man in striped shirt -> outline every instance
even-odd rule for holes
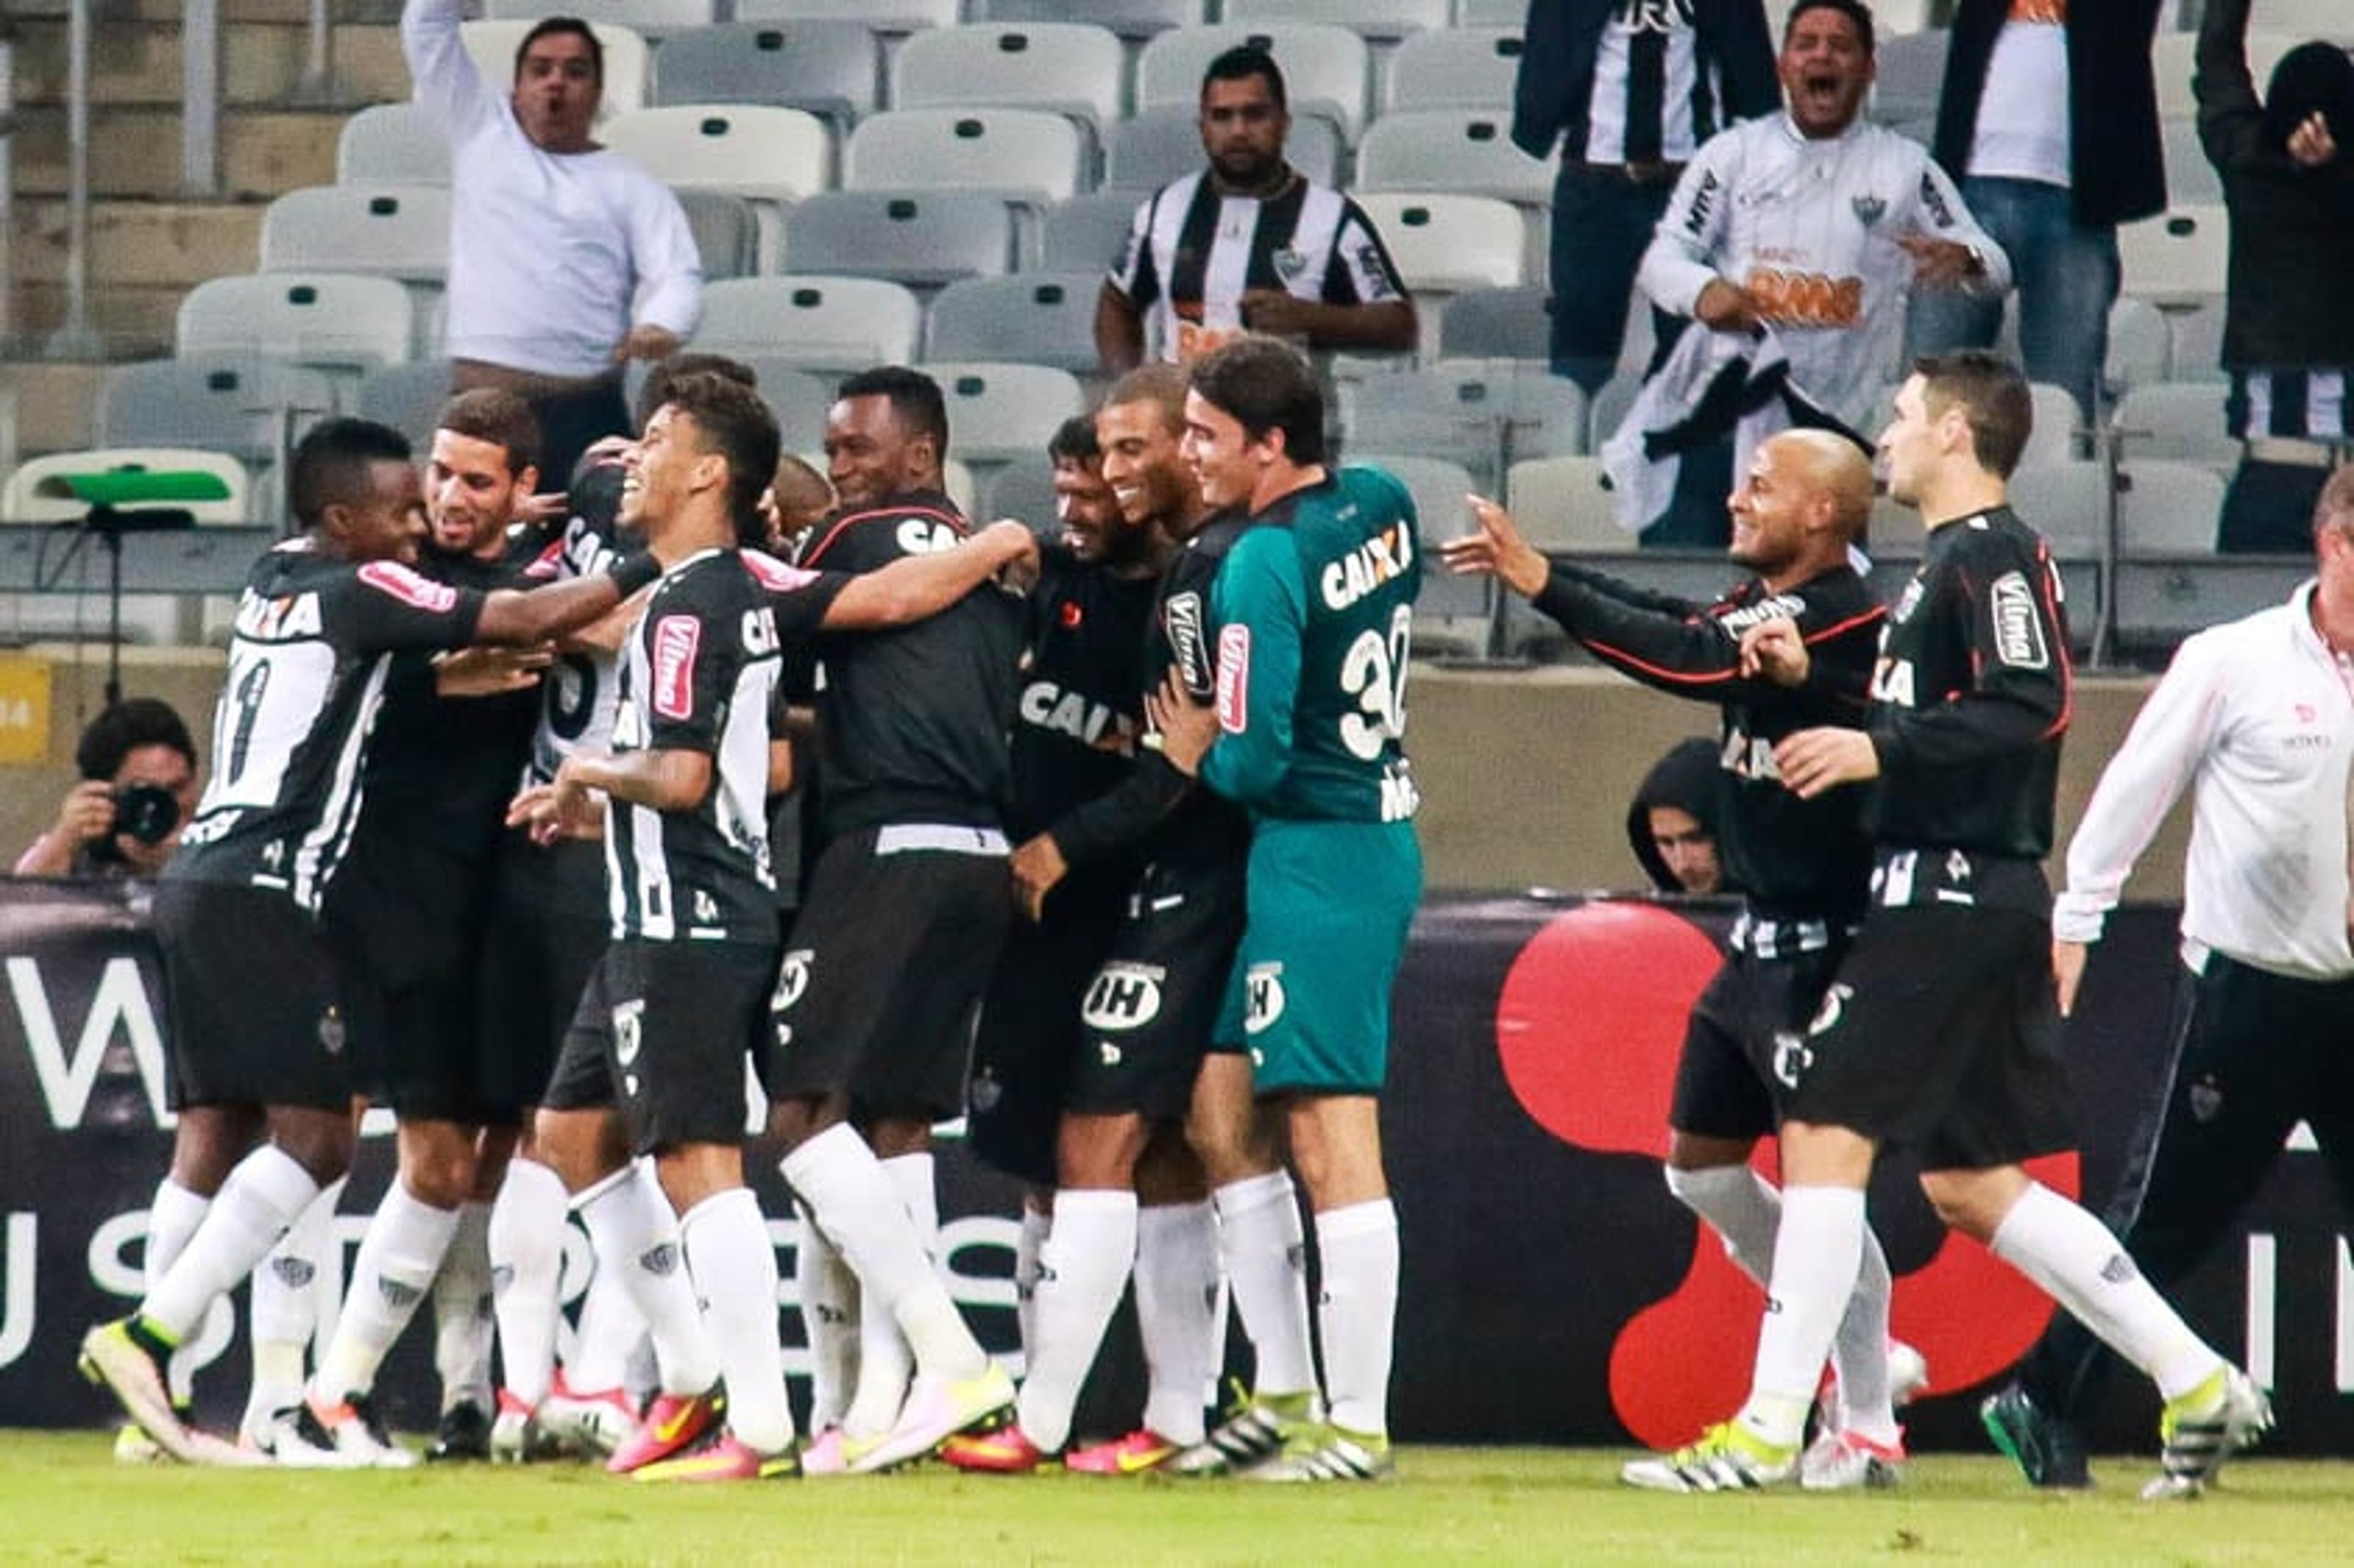
[[[1347,196],[1310,181],[1283,159],[1289,122],[1284,78],[1269,54],[1242,45],[1214,58],[1205,73],[1200,102],[1201,128],[1209,167],[1161,188],[1140,206],[1125,249],[1099,294],[1094,334],[1105,373],[1115,376],[1139,366],[1147,355],[1149,316],[1157,356],[1187,363],[1247,330],[1299,341],[1313,348],[1409,350],[1417,339],[1416,310],[1371,221]]]

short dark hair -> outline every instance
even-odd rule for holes
[[[289,503],[299,524],[306,530],[319,526],[327,506],[357,499],[369,489],[368,468],[380,461],[411,463],[414,452],[407,438],[396,429],[377,422],[348,417],[326,418],[308,431],[296,447],[290,461]]]
[[[593,75],[600,89],[602,85],[604,59],[601,41],[588,22],[577,16],[552,15],[532,25],[517,44],[514,58],[514,77],[520,78],[525,58],[535,43],[546,37],[570,34],[586,41]]]
[[[1193,365],[1190,389],[1238,421],[1251,439],[1258,440],[1272,429],[1283,432],[1287,455],[1299,466],[1320,462],[1324,460],[1324,402],[1311,368],[1296,351],[1271,337],[1247,335],[1219,347]]]
[[[911,434],[933,436],[938,458],[944,465],[947,459],[949,433],[946,405],[938,384],[930,376],[903,366],[885,366],[851,375],[836,389],[837,401],[880,395],[889,401],[895,417]]]
[[[1786,46],[1798,18],[1807,13],[1817,10],[1833,10],[1848,17],[1856,27],[1863,51],[1869,58],[1875,53],[1874,20],[1872,13],[1862,0],[1797,0],[1787,16],[1782,39]]]
[[[1129,371],[1114,383],[1103,399],[1102,408],[1148,402],[1160,407],[1165,429],[1181,433],[1184,425],[1183,408],[1190,379],[1184,367],[1170,362],[1153,362]]]
[[[752,366],[738,359],[725,355],[701,351],[687,351],[672,355],[652,366],[640,390],[633,415],[636,428],[642,431],[656,411],[670,399],[670,388],[678,377],[695,374],[715,374],[749,387],[758,387],[758,375]]]
[[[1090,464],[1099,462],[1102,455],[1092,415],[1082,414],[1069,417],[1061,423],[1048,441],[1047,450],[1050,460],[1055,462],[1074,461]]]
[[[1923,378],[1925,405],[1933,418],[1950,408],[1960,407],[1970,429],[1974,457],[1983,469],[2006,480],[2015,471],[2033,429],[2032,397],[2023,372],[2010,361],[1989,350],[1972,349],[1919,357],[1912,368]]]
[[[535,469],[540,460],[541,429],[530,403],[519,394],[504,388],[485,387],[457,393],[441,408],[435,427],[457,435],[493,443],[504,450],[510,476],[519,475],[526,469]]]
[[[179,752],[194,768],[198,762],[195,744],[186,722],[169,704],[149,696],[120,700],[100,712],[84,729],[77,744],[75,758],[77,769],[82,780],[111,780],[132,751],[149,746],[164,746]]]
[[[758,504],[774,480],[782,450],[776,417],[755,390],[734,378],[711,372],[697,372],[674,377],[664,403],[690,419],[699,435],[700,450],[721,454],[728,469],[728,512],[739,541],[758,539],[764,533]]]
[[[1288,110],[1287,88],[1283,74],[1268,49],[1257,44],[1246,42],[1225,50],[1212,59],[1204,70],[1201,90],[1204,96],[1213,81],[1242,81],[1257,76],[1267,82],[1269,93],[1278,108]]]

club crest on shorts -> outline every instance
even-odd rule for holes
[[[1802,1037],[1794,1032],[1779,1031],[1774,1036],[1773,1069],[1775,1075],[1785,1086],[1795,1090],[1815,1058]]]
[[[790,1009],[806,991],[814,950],[804,948],[787,951],[781,960],[777,984],[771,1001],[771,1011],[780,1012]]]
[[[347,1038],[346,1026],[338,1010],[332,1005],[322,1013],[317,1029],[317,1036],[323,1048],[331,1055],[340,1055],[345,1049]]]
[[[1836,982],[1828,988],[1807,1032],[1810,1035],[1820,1034],[1836,1026],[1842,1017],[1845,1004],[1853,995],[1853,987],[1844,982]]]
[[[1284,966],[1279,962],[1251,965],[1246,973],[1246,1033],[1256,1035],[1273,1026],[1284,1015],[1286,996],[1281,978]]]
[[[1082,1021],[1088,1028],[1108,1032],[1122,1032],[1139,1028],[1158,1017],[1162,1000],[1161,982],[1166,971],[1162,967],[1121,960],[1108,961],[1095,976],[1082,1005]]]
[[[642,1046],[642,1022],[645,1003],[642,999],[633,999],[611,1009],[611,1022],[615,1058],[624,1069],[634,1064]]]

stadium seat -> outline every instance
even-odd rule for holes
[[[104,552],[90,548],[61,580],[101,590],[68,596],[0,596],[0,622],[13,640],[105,641],[117,629],[123,642],[155,645],[183,644],[196,641],[202,632],[207,607],[219,605],[224,621],[234,610],[229,602],[186,595],[125,594],[117,618],[103,590],[108,572]],[[39,495],[43,479],[121,469],[209,472],[221,480],[230,493],[223,500],[173,503],[170,509],[187,512],[198,525],[243,524],[252,520],[256,497],[243,464],[211,449],[111,447],[51,454],[25,462],[0,482],[0,524],[69,524],[88,515],[88,505],[70,498]]]
[[[99,397],[95,435],[105,448],[199,447],[234,457],[252,471],[274,465],[311,423],[337,410],[335,389],[329,376],[312,367],[253,355],[208,355],[122,365],[109,369]]]
[[[2108,326],[2108,347],[2104,377],[2113,397],[2135,387],[2168,379],[2169,344],[2165,315],[2149,302],[2122,294],[2111,306]],[[2016,313],[2006,313],[2007,321]]]
[[[1522,283],[1525,230],[1520,213],[1508,202],[1490,196],[1420,192],[1365,192],[1356,198],[1379,233],[1409,289],[1443,291]]]
[[[1402,40],[1388,63],[1386,104],[1389,111],[1443,109],[1483,109],[1502,112],[1511,109],[1523,41],[1519,26],[1487,28],[1454,27],[1417,33]]]
[[[880,56],[876,37],[864,25],[849,19],[724,24],[682,33],[666,40],[655,56],[652,102],[662,105],[705,103],[757,103],[797,108],[824,117],[844,135],[856,119],[874,111],[879,104]]]
[[[2220,382],[2184,383],[2160,382],[2135,387],[2126,392],[2116,408],[2115,424],[2124,436],[2124,450],[2129,462],[2147,459],[2228,470],[2237,465],[2243,449],[2229,433],[2226,417],[2227,385]]]
[[[2171,119],[2160,122],[2168,207],[2222,204],[2223,199],[2221,177],[2204,152],[2195,122]]]
[[[1014,268],[1013,222],[1006,204],[988,193],[943,190],[897,193],[858,191],[826,192],[800,203],[788,214],[784,228],[784,265],[790,270],[886,278],[916,288],[932,288],[963,277],[1002,275]]]
[[[1106,137],[1106,187],[1143,194],[1206,166],[1196,104],[1190,102],[1142,109],[1132,118],[1110,127]],[[1331,187],[1340,183],[1343,148],[1332,122],[1314,116],[1294,120],[1284,150],[1288,163],[1310,179]]]
[[[2342,0],[2257,0],[2253,14],[2268,33],[2294,39],[2321,39],[2354,48],[2354,16]],[[2258,76],[2259,89],[2270,79],[2267,73]]]
[[[451,395],[452,371],[448,360],[433,359],[382,367],[362,377],[351,406],[356,414],[403,432],[420,451],[428,448],[441,408]],[[556,488],[567,482],[569,476],[545,476],[548,485]]]
[[[53,453],[29,460],[16,469],[0,488],[0,517],[17,524],[46,524],[79,521],[90,512],[88,504],[71,497],[40,494],[44,480],[105,471],[198,471],[218,478],[230,493],[225,499],[168,503],[168,510],[187,511],[198,524],[243,524],[249,521],[251,485],[244,464],[217,450],[193,447],[107,447]]]
[[[917,34],[897,48],[891,67],[892,108],[1024,108],[1048,111],[1084,120],[1092,129],[1108,125],[1121,117],[1126,61],[1124,45],[1109,28],[1077,22],[975,23]]]
[[[260,237],[260,270],[263,272],[361,272],[413,282],[440,282],[447,273],[450,228],[449,190],[446,185],[335,185],[292,190],[271,201],[264,214]]]
[[[2230,376],[2221,364],[2222,338],[2228,318],[2228,304],[2223,295],[2216,294],[2177,302],[2163,311],[2168,341],[2167,379],[2180,382],[2226,382]]]
[[[1872,7],[1877,38],[1882,39],[1920,32],[1931,26],[1933,0],[1875,0]]]
[[[395,280],[361,274],[237,274],[205,281],[182,299],[175,322],[175,354],[186,358],[212,352],[265,355],[357,376],[378,366],[405,362],[409,356],[414,312],[408,291]]]
[[[758,271],[759,228],[757,212],[748,200],[724,192],[681,188],[673,192],[694,233],[705,281],[748,275]]]
[[[1053,470],[1041,443],[1038,451],[1013,458],[978,476],[981,493],[974,517],[987,522],[1009,517],[1024,523],[1044,538],[1054,538],[1061,533],[1053,485]],[[951,441],[957,438],[952,425]]]
[[[1453,25],[1458,28],[1470,28],[1522,26],[1526,15],[1526,0],[1455,0]]]
[[[1108,270],[1119,262],[1140,198],[1132,191],[1100,191],[1074,196],[1049,207],[1044,215],[1042,267],[1053,271],[1081,271],[1095,268]]]
[[[755,373],[757,390],[779,420],[782,448],[787,452],[822,452],[827,415],[833,398],[833,378],[813,373],[790,359],[766,354],[745,352],[728,355]],[[642,361],[632,361],[625,372],[624,396],[634,409],[653,367]]]
[[[451,177],[451,156],[447,138],[435,117],[410,101],[369,105],[346,118],[338,138],[336,179],[341,184],[448,184]]]
[[[1021,109],[923,109],[884,111],[862,121],[853,132],[844,152],[843,187],[865,190],[991,190],[1013,194],[1041,206],[1087,188],[1084,135],[1071,121],[1057,113]]]
[[[2031,386],[2032,425],[2031,436],[2020,461],[2023,463],[2070,461],[2091,454],[2079,441],[2085,418],[2069,390],[2053,385],[2038,383]],[[1884,399],[1876,407],[1887,408],[1891,399]]]
[[[2049,540],[2055,553],[2067,557],[2098,553],[2105,525],[2106,471],[2103,464],[2088,461],[2023,463],[2012,475],[2008,488],[2015,509]]]
[[[1099,368],[1093,334],[1094,314],[1102,280],[1099,272],[1034,273],[1002,279],[974,279],[949,284],[931,304],[926,346],[927,358],[938,361],[1022,361],[1050,366],[1087,376]]]
[[[1439,353],[1444,359],[1550,361],[1550,290],[1541,285],[1469,289],[1446,302],[1439,323]]]
[[[1599,457],[1566,455],[1528,459],[1511,465],[1506,488],[1506,503],[1527,542],[1546,553],[1615,553],[1635,548],[1636,537],[1617,524],[1603,461]]]
[[[1450,0],[1222,0],[1221,21],[1231,26],[1253,26],[1270,23],[1327,23],[1349,27],[1372,39],[1393,40],[1431,29],[1446,29],[1451,25]]]
[[[1236,45],[1257,43],[1273,56],[1286,75],[1289,106],[1295,122],[1307,114],[1331,117],[1345,143],[1355,143],[1367,118],[1371,73],[1367,45],[1362,36],[1350,28],[1321,23],[1271,23],[1246,27],[1229,25],[1171,29],[1147,41],[1137,60],[1135,101],[1139,111],[1167,104],[1181,104],[1191,113],[1197,110],[1204,71],[1213,58]]]
[[[978,0],[977,17],[993,22],[1063,21],[1087,23],[1108,28],[1124,38],[1139,39],[1172,27],[1201,26],[1207,18],[1208,0]]]
[[[1437,191],[1498,197],[1525,207],[1539,207],[1551,200],[1554,171],[1551,162],[1530,157],[1509,139],[1510,114],[1476,110],[1394,111],[1368,128],[1357,152],[1355,191]]]
[[[2160,31],[2154,37],[2152,56],[2158,111],[2163,118],[2196,119],[2197,104],[2192,86],[2197,33]],[[2253,29],[2246,35],[2246,54],[2251,71],[2260,94],[2282,57],[2301,39],[2293,34]],[[2267,13],[2266,0],[2259,0],[2254,10],[2267,30],[2274,26]]]
[[[2163,305],[2221,294],[2225,288],[2229,219],[2221,206],[2177,207],[2155,217],[2117,226],[2117,237],[2122,270],[2122,292]]]
[[[650,36],[710,25],[716,19],[714,0],[563,0],[563,14],[579,16],[594,25],[617,24]],[[484,0],[482,14],[485,17],[535,22],[552,14],[553,0]]]
[[[1495,641],[1494,609],[1497,590],[1491,578],[1458,576],[1447,571],[1429,547],[1433,536],[1426,524],[1424,569],[1411,622],[1412,657],[1423,660],[1479,660],[1488,657]]]
[[[1469,469],[1484,492],[1496,494],[1511,462],[1523,458],[1584,453],[1587,444],[1587,408],[1577,386],[1519,361],[1457,361],[1395,375],[1369,376],[1343,389],[1343,427],[1349,447],[1454,458]]]
[[[733,15],[737,21],[817,19],[858,21],[878,34],[904,35],[928,28],[954,26],[961,20],[961,0],[735,0]]]
[[[741,356],[764,356],[797,369],[849,373],[880,365],[912,362],[920,338],[923,310],[916,296],[902,285],[876,279],[790,274],[726,281],[705,288],[703,318],[692,342],[695,348]]]
[[[2120,522],[2120,550],[2130,555],[2208,553],[2214,549],[2226,480],[2210,468],[2151,459],[2128,461],[2120,476],[2123,514]]]
[[[1881,124],[1894,127],[1934,118],[1942,91],[1950,33],[1943,28],[1880,37],[1875,47],[1876,70],[1870,103],[1871,119]]]
[[[1002,462],[1042,450],[1063,420],[1087,411],[1089,402],[1077,377],[1067,371],[1026,363],[928,361],[917,366],[939,383],[946,404],[953,450],[970,463]]]
[[[756,201],[789,203],[828,188],[832,153],[825,122],[809,111],[763,104],[671,104],[618,115],[601,132],[601,140],[654,177],[675,186],[724,192]]]
[[[1343,453],[1343,465],[1377,467],[1389,472],[1408,489],[1415,504],[1420,535],[1426,547],[1435,549],[1437,541],[1458,536],[1471,527],[1468,496],[1479,489],[1470,471],[1458,462],[1441,458],[1367,449]],[[1436,567],[1426,562],[1426,577]]]
[[[594,21],[590,28],[601,46],[603,57],[603,86],[599,117],[607,119],[644,106],[650,72],[650,50],[643,35],[631,27],[615,22]],[[515,56],[522,40],[535,23],[536,17],[531,20],[504,18],[468,21],[461,26],[462,43],[487,83],[503,95],[514,81]],[[555,14],[543,6],[537,15]]]

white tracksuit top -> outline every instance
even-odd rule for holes
[[[1913,261],[1895,240],[1914,232],[1962,243],[1977,252],[1984,270],[1973,291],[2000,295],[2012,283],[2009,260],[1967,210],[1952,183],[1921,144],[1860,119],[1838,138],[1810,141],[1784,113],[1741,123],[1710,139],[1685,169],[1642,261],[1637,282],[1664,310],[1690,317],[1703,288],[1719,276],[1751,291],[1787,345],[1795,380],[1819,403],[1866,435],[1886,422],[1879,389],[1897,374]]]
[[[2332,653],[2311,623],[2309,581],[2285,604],[2196,634],[2184,642],[2101,778],[2067,852],[2067,890],[2054,902],[2053,934],[2066,940],[2094,941],[2135,863],[2186,785],[2195,785],[2182,924],[2184,960],[2198,970],[2211,949],[2263,970],[2309,980],[2354,975],[2348,932],[2349,763],[2354,763],[2354,662]]]

